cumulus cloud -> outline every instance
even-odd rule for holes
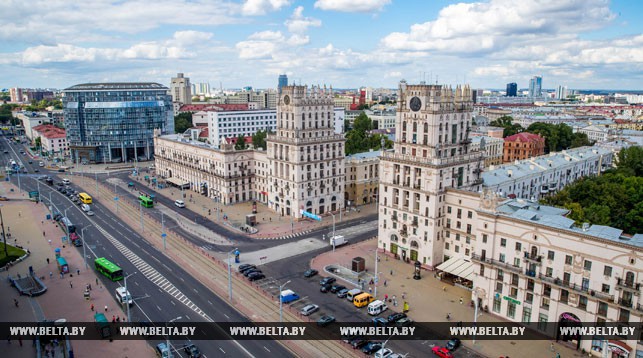
[[[317,0],[314,5],[315,8],[326,10],[345,12],[370,12],[381,11],[385,5],[390,4],[391,0]]]
[[[306,32],[309,27],[318,27],[322,25],[321,20],[309,17],[303,16],[303,12],[304,8],[302,6],[298,6],[294,11],[291,17],[284,23],[287,27],[289,32],[297,34],[302,34]]]
[[[290,4],[290,0],[246,0],[242,7],[242,14],[250,16],[263,15],[271,11],[275,11],[280,9]]]

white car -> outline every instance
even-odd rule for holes
[[[93,211],[90,210],[86,212],[86,215],[90,216],[94,216],[95,215]]]
[[[132,298],[130,294],[125,288],[126,287],[119,287],[117,288],[116,289],[116,297],[118,301],[118,302],[122,304],[127,303],[132,306],[133,302]]]
[[[374,354],[374,357],[377,358],[389,358],[393,353],[393,351],[391,349],[387,348],[383,348],[379,350]]]
[[[319,310],[319,306],[315,304],[309,304],[302,308],[302,309],[300,312],[302,315],[307,316]]]
[[[185,205],[184,201],[180,200],[175,200],[175,205],[180,208],[184,208],[185,206]]]
[[[45,166],[44,162],[40,161],[39,164],[40,167],[44,167]]]

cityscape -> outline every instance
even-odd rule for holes
[[[0,4],[5,22],[0,69],[0,147],[3,164],[0,185],[0,270],[5,278],[0,325],[8,357],[368,357],[643,357],[643,103],[640,4],[609,0],[524,2],[497,0],[431,2],[380,0],[260,0],[156,3],[130,1],[87,4]]]

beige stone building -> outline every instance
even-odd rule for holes
[[[479,151],[483,152],[484,160],[484,167],[486,168],[492,165],[497,165],[502,164],[503,160],[503,154],[504,140],[501,138],[486,136],[472,136],[471,151]]]
[[[346,156],[345,164],[346,168],[346,187],[344,199],[347,205],[362,205],[377,202],[379,186],[379,158],[382,151],[369,151],[371,152],[357,153],[352,155]]]

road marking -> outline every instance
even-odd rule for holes
[[[263,347],[266,351],[271,352],[267,347],[263,346]]]
[[[176,305],[174,301],[173,300],[169,301],[174,305]]]
[[[163,311],[162,310],[158,305],[156,306],[159,311]]]
[[[219,349],[223,354],[227,354],[226,353],[220,346]]]
[[[229,316],[225,315],[227,314],[222,314],[229,320],[230,319]]]
[[[213,303],[212,302],[208,300],[207,302],[211,305],[213,305]]]

